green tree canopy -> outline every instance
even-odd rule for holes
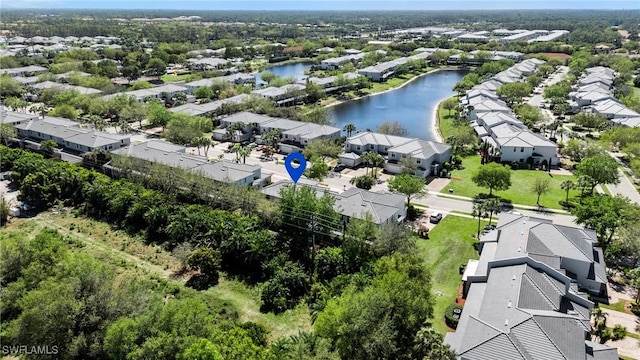
[[[410,205],[411,197],[415,195],[420,196],[424,196],[428,193],[424,185],[424,180],[409,174],[399,174],[388,180],[388,186],[391,191],[403,194],[407,197],[407,204]]]
[[[617,184],[620,182],[617,163],[614,159],[607,155],[596,155],[582,160],[576,167],[574,173],[578,176],[588,176],[591,181],[591,193],[594,189],[598,184]]]
[[[489,195],[491,196],[493,190],[507,190],[511,185],[511,171],[508,166],[495,163],[489,163],[481,166],[473,175],[472,180],[475,184],[481,187],[486,187],[490,189]]]

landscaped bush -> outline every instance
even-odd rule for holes
[[[454,304],[449,305],[445,312],[445,323],[451,328],[456,329],[462,312],[463,307],[460,305],[454,303]]]

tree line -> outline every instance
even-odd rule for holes
[[[115,180],[92,170],[44,158],[40,155],[2,146],[0,152],[3,159],[1,170],[13,170],[13,180],[21,190],[21,199],[39,210],[60,204],[73,207],[81,214],[106,221],[174,252],[182,250],[181,263],[196,273],[186,284],[200,290],[215,285],[220,273],[256,284],[261,291],[262,311],[280,313],[306,300],[316,322],[314,335],[328,343],[317,347],[307,344],[310,358],[412,358],[443,354],[452,358],[452,352],[442,345],[442,339],[429,325],[432,312],[429,274],[421,259],[417,258],[411,232],[400,225],[377,227],[368,215],[363,220],[353,219],[346,226],[333,208],[333,197],[327,194],[318,197],[313,189],[306,187],[288,187],[283,190],[274,216],[256,213],[257,205],[244,205],[254,213],[246,213],[239,208],[216,208],[185,198],[190,183],[173,184],[174,192],[159,192],[127,179]],[[227,340],[218,337],[216,327],[206,326],[194,334],[197,325],[186,325],[177,332],[185,337],[168,337],[163,322],[149,323],[147,319],[197,315],[197,324],[206,321],[212,312],[194,300],[181,306],[176,302],[171,306],[165,305],[125,318],[112,317],[113,324],[97,336],[96,354],[108,353],[113,359],[125,355],[141,359],[143,354],[167,354],[165,358],[176,358],[195,346],[209,353],[218,350],[224,359],[243,350],[251,355],[242,358],[271,359],[276,350],[286,354],[286,349],[259,347],[263,340],[256,340],[252,334],[253,324],[246,330],[241,325],[224,328],[238,335]],[[63,333],[60,344],[72,343],[80,335]],[[250,348],[239,347],[226,341],[238,341]],[[17,309],[13,316],[18,319],[26,313]],[[18,322],[16,331],[30,332]],[[344,317],[346,313],[363,315]],[[187,310],[189,306],[203,311]],[[217,195],[204,193],[206,198]],[[369,294],[381,294],[373,299]]]

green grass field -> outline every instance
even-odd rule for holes
[[[197,74],[185,74],[179,75],[168,74],[161,76],[161,80],[165,82],[165,83],[169,82],[190,81],[200,80],[201,76]]]
[[[455,113],[452,111],[451,115],[449,115],[449,111],[444,109],[441,102],[439,105],[438,114],[439,122],[439,126],[440,132],[443,138],[443,139],[447,139],[452,134],[454,129],[455,129],[454,120]],[[453,97],[457,99],[457,95]]]
[[[558,202],[564,200],[566,196],[566,192],[560,188],[560,183],[566,180],[576,181],[575,176],[559,175],[549,175],[546,171],[528,170],[512,170],[511,177],[512,186],[507,191],[494,191],[493,194],[503,198],[509,200],[514,204],[536,206],[537,195],[531,190],[536,178],[547,178],[551,180],[549,192],[541,196],[540,203],[543,207],[554,209],[562,209]],[[479,187],[471,180],[474,173],[480,166],[480,155],[475,155],[463,158],[463,169],[453,171],[450,184],[441,191],[446,192],[450,189],[454,190],[453,194],[464,196],[473,197],[480,193],[489,193],[489,189]],[[580,194],[579,190],[571,190],[569,194],[570,199]]]
[[[418,254],[423,258],[430,268],[432,279],[432,291],[434,295],[434,316],[433,323],[437,331],[443,334],[449,331],[444,322],[444,314],[447,307],[454,302],[458,295],[461,282],[461,275],[459,275],[459,265],[466,264],[469,259],[477,259],[478,255],[473,246],[475,239],[471,236],[477,232],[477,220],[470,219],[451,215],[444,218],[429,234],[429,239],[417,239],[418,249]],[[483,221],[482,226],[488,223]]]

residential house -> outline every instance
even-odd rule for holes
[[[136,101],[140,102],[144,102],[148,99],[158,99],[164,101],[170,100],[171,99],[178,94],[181,93],[186,95],[188,90],[186,87],[180,85],[174,84],[167,84],[147,89],[141,89],[132,91],[116,93],[104,96],[101,98],[108,100],[116,97],[122,95],[133,97]]]
[[[17,76],[26,77],[35,76],[49,72],[48,69],[40,66],[31,65],[29,66],[14,68],[0,69],[0,74],[7,74],[13,77]]]
[[[318,67],[322,70],[334,70],[339,69],[345,64],[350,62],[356,64],[364,57],[365,53],[357,53],[357,54],[341,56],[336,58],[333,58],[322,60]]]
[[[183,84],[187,89],[187,94],[193,94],[198,87],[205,86],[211,86],[216,83],[229,83],[237,85],[255,84],[255,77],[249,74],[239,73],[224,76],[199,80]]]
[[[326,125],[321,125],[313,123],[303,123],[305,122],[299,124],[299,126],[281,132],[281,142],[279,146],[280,151],[284,153],[299,152],[301,151],[303,147],[313,141],[323,139],[339,139],[341,130],[342,129]],[[266,126],[270,126],[267,122]]]
[[[527,163],[533,165],[537,165],[546,162],[553,166],[559,164],[559,157],[557,151],[557,145],[549,140],[538,134],[530,131],[517,124],[505,123],[487,129],[490,135],[480,138],[481,142],[489,144],[495,149],[499,151],[496,161],[511,163]]]
[[[206,58],[199,56],[199,58],[186,59],[191,70],[211,70],[222,69],[229,65],[229,61],[228,60],[217,58]]]
[[[108,133],[80,127],[80,123],[65,119],[46,116],[42,119],[32,119],[15,125],[19,137],[24,139],[28,144],[38,148],[40,146],[30,140],[41,142],[47,140],[53,140],[62,148],[75,153],[84,153],[96,150],[103,150],[108,151],[117,149],[130,143],[130,137],[126,136],[116,135]]]
[[[617,358],[617,349],[590,342],[590,313],[594,305],[589,296],[607,300],[605,267],[602,249],[598,247],[595,231],[573,227],[557,225],[548,220],[502,212],[497,228],[480,237],[480,260],[469,260],[463,275],[463,287],[462,296],[465,301],[456,332],[447,334],[444,341],[456,351],[460,359],[477,360],[510,359],[559,359],[612,360]]]
[[[90,95],[99,94],[103,92],[97,89],[89,88],[85,87],[66,84],[50,81],[43,81],[45,82],[38,83],[30,86],[31,88],[40,92],[46,89],[53,88],[59,89],[60,91],[73,90],[77,92],[82,95]]]
[[[284,106],[294,104],[296,100],[307,95],[304,92],[306,86],[299,84],[289,84],[281,87],[269,87],[252,91],[251,94],[262,97],[268,99],[272,101],[278,105],[282,105]]]
[[[29,122],[29,121],[38,119],[38,115],[36,114],[23,113],[11,111],[5,111],[0,105],[0,123],[7,124],[15,126]]]
[[[406,217],[406,211],[405,198],[403,195],[387,192],[377,192],[356,188],[350,188],[340,193],[331,190],[321,186],[317,182],[303,178],[298,181],[298,186],[309,186],[313,188],[319,196],[325,193],[327,193],[335,198],[334,208],[342,217],[342,221],[346,223],[352,218],[363,220],[369,214],[373,222],[380,226],[385,224],[398,223],[402,222]],[[282,188],[293,185],[292,181],[288,180],[281,180],[262,189],[262,193],[271,199],[281,199],[280,192]]]
[[[351,168],[359,165],[362,161],[360,155],[370,151],[382,155],[386,159],[385,170],[391,173],[398,173],[402,172],[402,167],[400,163],[403,158],[410,158],[415,164],[418,170],[415,176],[424,177],[439,174],[443,164],[449,160],[451,156],[451,148],[449,145],[415,138],[409,138],[389,135],[371,132],[361,132],[347,139],[345,145],[345,152],[339,155],[340,163]]]
[[[239,94],[239,95],[224,99],[220,100],[217,100],[202,104],[195,104],[189,103],[171,108],[169,111],[174,112],[186,113],[187,114],[197,116],[203,115],[214,112],[221,107],[225,105],[236,105],[240,104],[251,97],[247,94]]]
[[[185,148],[164,141],[156,140],[153,140],[141,143],[135,143],[112,152],[115,155],[125,156],[139,160],[145,163],[159,163],[170,167],[179,168],[197,173],[214,181],[221,182],[243,186],[261,187],[270,181],[271,174],[263,174],[261,168],[256,165],[243,164],[232,162],[226,160],[218,161],[211,161],[205,156],[186,154]],[[107,164],[109,169],[116,170],[111,164]]]
[[[389,153],[387,158],[387,162],[384,167],[386,171],[396,174],[403,172],[402,159],[409,158],[416,166],[416,176],[423,178],[433,175],[438,176],[442,169],[443,164],[451,159],[451,146],[447,144],[434,142],[421,139],[412,139],[412,140],[400,145],[389,148]]]

